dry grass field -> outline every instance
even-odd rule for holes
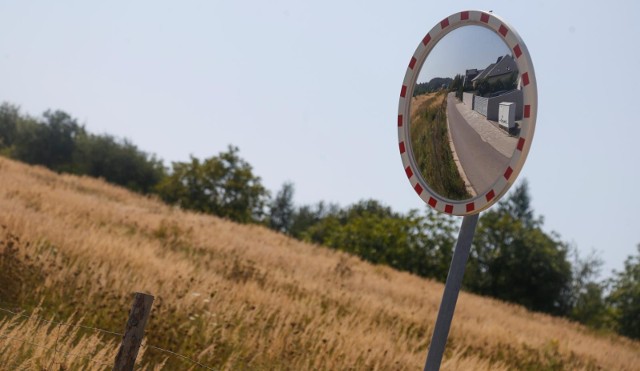
[[[148,292],[157,297],[147,329],[147,344],[172,350],[218,369],[285,370],[416,370],[422,368],[443,285],[388,268],[372,265],[333,250],[292,240],[259,226],[240,225],[211,216],[185,212],[94,179],[55,174],[47,170],[0,158],[0,308],[37,312],[39,316],[122,333],[134,290]],[[640,370],[640,343],[609,334],[598,334],[566,320],[529,312],[520,307],[462,292],[442,369],[449,370],[523,369],[528,370]],[[0,312],[0,368],[15,365],[15,369],[44,370],[109,369],[119,338],[74,327],[58,326]],[[148,347],[139,359],[148,369],[189,370],[190,364]]]
[[[415,97],[412,97],[410,107],[410,117],[413,118],[417,110],[423,110],[427,108],[437,108],[438,105],[442,103],[443,98],[441,94],[440,100],[436,99],[432,99],[438,97],[438,92],[433,92],[435,93],[430,93],[419,95]],[[422,106],[426,101],[430,101],[426,106]]]

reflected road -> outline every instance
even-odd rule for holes
[[[447,98],[447,117],[453,144],[461,165],[471,185],[478,195],[488,191],[490,186],[503,174],[507,167],[510,160],[492,147],[489,143],[485,142],[480,136],[467,122],[456,107],[458,102],[453,93],[450,93]]]

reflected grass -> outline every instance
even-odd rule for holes
[[[446,91],[442,91],[430,94],[431,96],[421,102],[413,111],[411,117],[410,135],[414,159],[423,178],[434,192],[444,197],[454,200],[468,199],[472,197],[467,191],[464,183],[458,171],[449,142],[446,112],[447,106]],[[415,98],[413,102],[419,102]]]

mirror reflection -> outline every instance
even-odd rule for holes
[[[463,26],[445,35],[433,48],[419,72],[410,105],[410,128],[409,132],[413,157],[418,170],[431,189],[443,197],[454,200],[466,200],[488,191],[492,184],[504,174],[516,147],[523,110],[523,99],[518,70],[513,56],[508,47],[496,33],[489,29],[479,26]]]

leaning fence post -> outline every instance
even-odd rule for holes
[[[152,295],[141,293],[135,293],[134,299],[126,326],[125,332],[118,352],[115,361],[113,371],[132,371],[135,363],[136,359],[144,334],[144,329],[147,322],[154,298]]]

